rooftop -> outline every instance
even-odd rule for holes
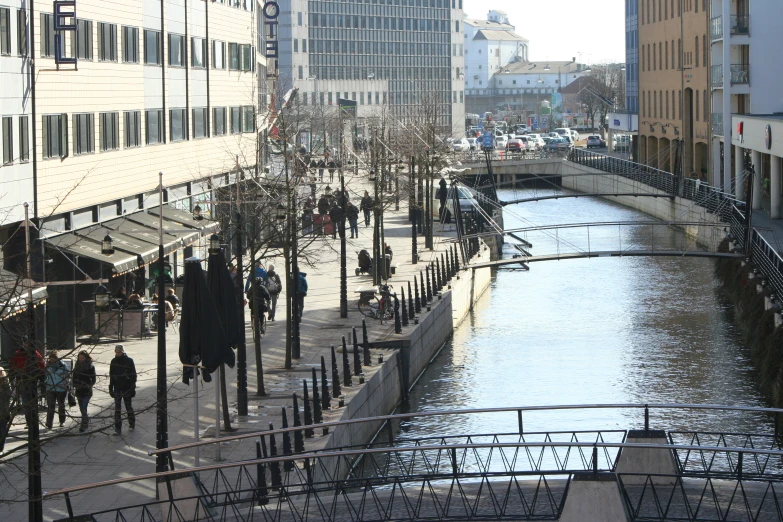
[[[561,74],[581,72],[586,68],[586,65],[572,61],[542,61],[538,62],[513,62],[504,67],[502,72],[509,74]],[[548,64],[549,70],[544,70]]]
[[[483,29],[478,31],[473,40],[505,41],[515,41],[528,42],[528,40],[510,30],[493,30]]]
[[[487,20],[473,19],[465,19],[463,23],[483,29],[485,28],[503,30],[507,30],[511,31],[516,30],[514,26],[510,24],[501,23]]]

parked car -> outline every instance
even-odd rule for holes
[[[522,152],[526,150],[526,143],[521,139],[517,138],[509,139],[506,148],[509,152]]]
[[[546,146],[546,150],[567,150],[571,148],[571,143],[562,137],[556,138],[552,137]]]
[[[470,143],[467,138],[461,138],[453,142],[453,152],[466,152],[470,150]]]
[[[474,190],[464,186],[457,186],[458,193],[459,205],[462,212],[473,212],[478,206],[478,202],[476,198],[476,194]],[[447,194],[446,207],[453,220],[454,213],[453,192],[453,187],[449,186],[447,189]],[[437,215],[440,204],[440,187],[436,187],[434,198],[433,212]]]
[[[586,148],[603,148],[606,146],[606,142],[598,135],[591,135],[587,137]]]

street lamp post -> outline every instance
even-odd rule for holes
[[[340,182],[341,186],[340,201],[340,207],[342,210],[340,220],[340,227],[338,231],[340,235],[341,250],[340,257],[340,318],[348,318],[347,278],[347,242],[345,228],[347,202],[343,167],[344,157],[344,125],[342,117],[343,108],[339,107],[340,142],[339,171]]]
[[[237,271],[237,306],[239,310],[239,332],[241,340],[237,347],[237,412],[239,416],[248,416],[247,366],[244,304],[242,296],[243,283],[243,252],[244,248],[243,235],[243,224],[240,200],[240,181],[241,171],[239,167],[239,160],[237,155],[236,160],[238,174],[237,183],[236,215]],[[254,271],[255,267],[250,267],[250,271]],[[254,274],[250,274],[251,280]]]
[[[165,315],[165,303],[164,298],[165,294],[163,230],[163,173],[159,171],[159,184],[158,191],[159,203],[161,211],[158,222],[159,226],[158,267],[158,293],[157,316],[158,321],[157,358],[157,373],[156,377],[157,391],[157,418],[156,449],[161,450],[168,446],[167,405],[167,394],[166,371],[167,366],[165,328],[166,324]],[[167,472],[166,454],[161,452],[156,455],[156,472]]]

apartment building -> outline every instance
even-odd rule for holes
[[[528,61],[529,40],[515,33],[515,27],[511,24],[507,14],[498,10],[490,10],[486,20],[474,19],[465,19],[464,24],[465,84],[466,89],[484,89],[489,88],[492,76],[514,62],[521,62]]]
[[[693,172],[706,177],[709,166],[710,119],[709,102],[709,4],[708,0],[638,0],[639,101],[639,161],[667,171],[676,171],[681,168],[687,177]]]
[[[166,256],[175,268],[212,229],[208,218],[216,216],[216,192],[235,183],[238,170],[250,171],[256,168],[258,95],[257,69],[265,64],[256,51],[259,10],[254,0],[76,0],[76,17],[62,17],[63,29],[56,30],[55,10],[60,2],[31,3],[20,0],[0,0],[0,118],[0,158],[0,205],[5,221],[0,229],[5,269],[20,271],[24,261],[24,235],[18,232],[23,201],[28,201],[34,223],[32,249],[36,254],[34,270],[36,281],[96,279],[116,285],[135,285],[141,292],[157,254],[156,228],[161,220],[166,233]],[[48,307],[58,311],[47,319],[49,339],[73,326],[77,305],[95,290],[95,285],[49,286]],[[101,240],[108,234],[115,240],[115,254],[102,253]],[[163,172],[163,202],[156,190]]]
[[[783,40],[778,21],[783,14],[783,3],[773,0],[711,0],[712,14],[710,23],[713,151],[712,162],[716,184],[741,199],[745,197],[747,167],[752,163],[755,168],[755,190],[752,205],[757,209],[761,208],[763,200],[770,199],[771,218],[781,218],[781,170],[777,131],[780,127],[780,114],[783,110],[779,87],[783,81],[783,69],[779,67],[776,54],[783,45]],[[730,146],[725,146],[725,136],[730,136]]]
[[[333,0],[281,0],[279,23],[279,74],[281,85],[299,87],[299,100],[303,105],[336,106],[339,98],[357,102],[357,116],[360,121],[376,114],[384,107],[388,107],[392,114],[399,116],[415,115],[421,93],[438,93],[444,107],[440,123],[443,129],[456,127],[461,130],[464,123],[464,105],[462,37],[462,0],[401,0],[393,3],[377,0],[362,3]]]

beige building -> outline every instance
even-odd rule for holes
[[[710,161],[709,148],[710,139],[709,62],[709,2],[705,0],[638,0],[639,70],[639,152],[640,162],[675,173],[680,165],[685,176],[693,172],[702,175],[707,175]]]

